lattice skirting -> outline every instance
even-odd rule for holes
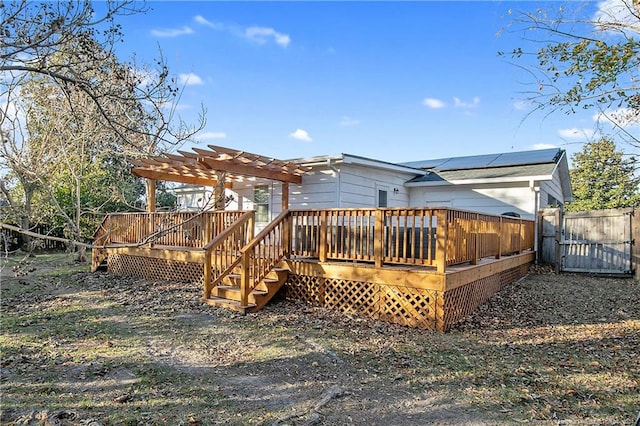
[[[294,300],[299,300],[313,305],[339,310],[346,313],[365,316],[389,322],[425,329],[436,329],[440,331],[449,331],[452,325],[462,320],[504,287],[527,274],[529,266],[525,264],[444,292],[432,290],[348,280],[291,274],[285,286],[286,298]]]
[[[115,254],[109,254],[107,261],[108,272],[118,275],[134,276],[148,279],[163,280],[168,280],[201,284],[203,280],[203,268],[202,264],[186,262],[182,262],[138,256]]]
[[[339,310],[346,313],[365,316],[390,322],[421,328],[436,329],[436,301],[439,292],[430,290],[341,279],[326,278],[303,275],[290,274],[286,287],[286,298],[296,300],[300,300],[313,305]]]
[[[488,277],[473,281],[467,284],[445,292],[442,311],[442,319],[439,325],[442,331],[447,331],[456,323],[461,321],[489,299],[496,293],[509,284],[525,276],[528,272],[529,264],[524,264],[501,272]]]

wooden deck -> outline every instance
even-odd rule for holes
[[[416,327],[447,331],[503,287],[526,274],[528,267],[534,260],[533,243],[534,227],[532,221],[442,208],[437,209],[341,209],[298,211],[285,211],[258,235],[253,236],[253,212],[220,212],[192,217],[151,219],[139,213],[139,220],[132,216],[106,218],[95,239],[103,243],[94,250],[94,268],[106,259],[110,273],[193,282],[203,286],[203,302],[246,312],[259,310],[283,287],[287,297],[320,306]],[[184,220],[199,225],[195,234],[192,225],[185,234]],[[152,227],[153,223],[170,223],[164,228]],[[198,243],[194,243],[193,235],[198,235]]]

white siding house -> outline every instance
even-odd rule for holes
[[[405,163],[410,166],[421,168],[427,172],[424,176],[417,177],[405,183],[411,190],[410,206],[444,206],[493,214],[516,213],[525,218],[534,219],[538,210],[545,207],[563,205],[572,198],[566,154],[564,150],[556,149],[542,150],[478,156],[462,157]]]
[[[540,208],[562,205],[572,199],[566,154],[564,150],[556,149],[428,160],[398,164],[347,154],[290,160],[311,167],[311,171],[303,175],[301,184],[289,186],[289,205],[291,209],[349,208],[366,207],[449,207],[493,214],[516,213],[525,218],[533,219]],[[256,221],[259,229],[281,212],[282,187],[279,182],[257,179],[253,179],[226,189],[226,195],[232,198],[226,208],[230,210],[257,210]],[[207,198],[189,194],[192,200]]]

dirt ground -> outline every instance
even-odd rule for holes
[[[16,268],[4,267],[1,279],[1,424],[112,425],[206,425],[213,424],[316,425],[505,425],[521,423],[559,425],[630,425],[640,410],[640,284],[634,280],[573,275],[555,275],[545,268],[533,268],[530,275],[506,288],[448,334],[409,328],[350,316],[281,299],[269,304],[264,311],[244,316],[199,303],[200,288],[192,285],[112,276],[104,272],[91,273],[63,258],[51,257],[49,263],[36,260]]]

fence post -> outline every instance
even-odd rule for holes
[[[385,211],[382,209],[376,209],[374,213],[375,217],[374,228],[374,258],[376,267],[383,267],[384,251],[384,215]]]
[[[561,244],[563,232],[563,220],[560,207],[559,209],[558,207],[554,213],[555,229],[555,272],[558,273],[561,271]]]
[[[438,273],[446,273],[447,249],[448,228],[447,215],[448,210],[446,208],[436,210],[436,269]]]

